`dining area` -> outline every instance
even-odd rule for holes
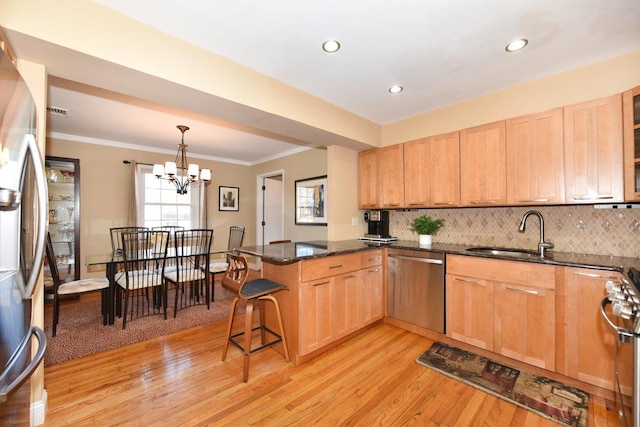
[[[53,363],[86,354],[142,340],[148,337],[171,333],[210,321],[220,320],[227,317],[232,295],[222,289],[219,278],[220,273],[226,271],[227,256],[243,244],[244,226],[231,225],[226,248],[212,246],[214,229],[187,229],[177,226],[145,227],[115,227],[109,229],[111,248],[110,252],[85,255],[85,266],[105,271],[104,276],[61,282],[57,270],[53,248],[49,236],[46,253],[53,282],[53,301],[45,307],[45,324],[53,339],[48,355]],[[68,347],[75,348],[79,354],[69,355]]]

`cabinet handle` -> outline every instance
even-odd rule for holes
[[[380,271],[380,269],[378,268],[374,268],[376,269],[372,269],[367,272],[371,273],[376,273]]]
[[[353,273],[353,274],[344,277],[345,279],[357,277],[358,275],[357,273]]]
[[[542,199],[519,199],[516,201],[521,202],[548,202],[549,200],[548,198],[544,198]]]
[[[330,266],[329,269],[341,268],[344,267],[344,264],[339,264],[341,265]]]
[[[368,262],[377,261],[381,259],[381,257],[376,257],[374,258],[370,258],[369,257]]]
[[[469,202],[472,204],[495,204],[496,202],[496,200],[473,200]]]
[[[573,274],[577,276],[587,277],[592,278],[596,278],[607,279],[616,280],[619,278],[618,277],[607,275],[603,275],[595,273],[586,273],[574,271]]]
[[[517,292],[524,293],[532,295],[539,295],[539,292],[535,290],[531,289],[524,289],[509,287],[505,287],[506,290],[514,291]]]
[[[457,281],[470,284],[481,286],[483,286],[485,285],[481,282],[476,281],[467,279],[456,278],[453,280]]]
[[[326,282],[317,283],[313,285],[314,287],[328,284],[331,282],[329,281],[324,281]]]
[[[451,202],[435,202],[434,205],[440,205],[455,206],[455,203]]]
[[[384,204],[384,206],[389,207],[397,207],[400,205],[397,203],[393,204]]]
[[[611,199],[615,198],[611,195],[607,196],[598,196],[594,197],[584,196],[574,196],[573,199],[576,200],[598,200]]]
[[[419,202],[409,203],[409,206],[423,206],[429,203],[426,201],[422,201],[424,202]]]

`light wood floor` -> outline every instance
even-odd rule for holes
[[[277,351],[268,349],[252,354],[249,383],[241,383],[242,357],[238,348],[230,347],[227,362],[220,362],[226,321],[220,321],[156,339],[45,368],[45,386],[49,395],[46,426],[74,425],[93,426],[143,426],[166,425],[174,426],[313,425],[395,426],[402,425],[431,426],[558,426],[553,422],[417,364],[414,359],[430,346],[431,340],[388,324],[380,324],[323,355],[299,367],[285,361]],[[620,426],[613,403],[593,396],[590,411],[590,426]]]

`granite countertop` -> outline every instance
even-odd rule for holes
[[[547,256],[543,259],[534,257],[524,258],[488,254],[468,251],[471,245],[444,244],[435,243],[428,248],[422,247],[415,241],[401,240],[389,243],[381,243],[367,242],[353,239],[341,241],[326,241],[322,240],[247,247],[240,248],[238,252],[259,257],[265,262],[276,264],[287,264],[302,260],[375,249],[383,247],[441,253],[538,263],[553,265],[600,269],[624,272],[631,266],[638,268],[640,264],[640,259],[628,257],[618,257],[549,251]]]

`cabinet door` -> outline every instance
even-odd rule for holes
[[[617,336],[601,316],[600,309],[601,302],[606,293],[605,288],[607,280],[618,280],[618,274],[595,270],[564,267],[564,318],[565,330],[564,334],[565,344],[564,358],[558,360],[560,373],[609,390],[615,390],[615,376],[614,378]],[[619,368],[622,392],[628,396],[632,395],[633,371],[633,345],[620,343]]]
[[[54,251],[56,255],[58,271],[62,282],[72,281],[80,279],[80,263],[76,261],[80,253],[80,230],[79,217],[80,198],[80,165],[78,159],[47,156],[45,162],[49,200],[49,207],[48,230],[51,235]],[[46,292],[49,292],[52,281],[48,268],[44,272]]]
[[[378,156],[378,170],[379,176],[381,204],[383,208],[399,208],[404,206],[404,144],[396,144],[380,149]]]
[[[551,289],[503,283],[494,283],[494,352],[536,366],[553,371],[555,367],[555,291]]]
[[[466,206],[481,206],[504,205],[506,201],[506,147],[505,120],[494,123],[463,130],[460,134],[461,192],[461,205]]]
[[[381,265],[361,270],[360,274],[359,295],[358,303],[359,309],[359,313],[360,327],[368,325],[382,318],[383,316],[383,273]]]
[[[564,176],[563,131],[562,108],[557,108],[546,112],[524,116],[507,120],[507,199],[509,204],[522,205],[557,203],[563,203],[565,199],[564,194]]]
[[[379,208],[378,201],[378,150],[376,149],[359,152],[358,156],[359,158],[358,174],[359,180],[358,184],[359,192],[359,208],[364,209]]]
[[[446,336],[488,350],[493,350],[493,286],[490,281],[451,274],[446,274]]]
[[[404,179],[405,187],[405,206],[410,208],[425,207],[431,205],[431,195],[430,172],[432,165],[430,161],[429,139],[427,138],[417,140],[408,142],[404,144],[404,171],[405,175]]]
[[[459,132],[451,132],[453,133],[429,137],[430,158],[431,162],[430,166],[431,198],[431,205],[439,207],[456,206],[460,205],[460,162],[459,139]]]
[[[623,173],[622,100],[621,94],[609,97],[564,107],[564,125],[566,200],[569,203],[623,202]]]
[[[358,330],[359,328],[359,314],[358,299],[360,280],[360,271],[340,275],[335,277],[332,285],[333,289],[331,293],[331,326],[333,339],[334,341]]]
[[[300,305],[299,316],[299,355],[305,355],[333,342],[331,312],[332,300],[333,278],[325,278],[314,281],[301,283],[299,290]]]
[[[623,93],[623,121],[624,143],[624,182],[625,200],[630,201],[640,201],[640,86]]]

